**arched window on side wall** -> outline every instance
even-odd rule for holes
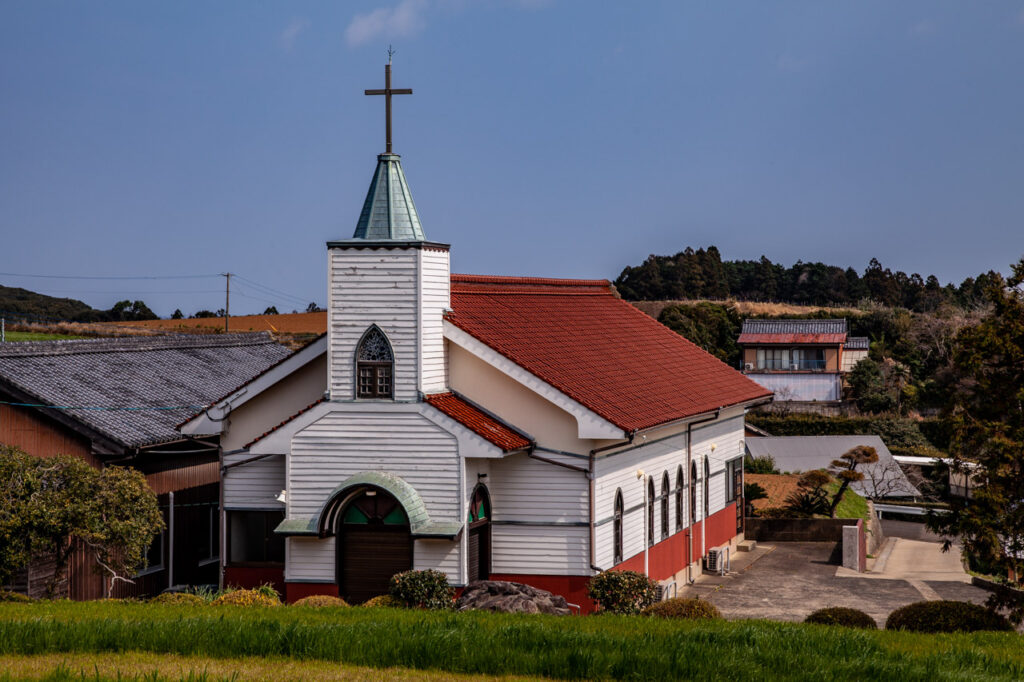
[[[662,480],[661,499],[661,535],[662,539],[667,539],[670,533],[669,510],[669,502],[670,496],[669,492],[670,486],[668,473],[664,471]]]
[[[374,324],[364,334],[358,346],[356,355],[357,397],[370,399],[393,398],[393,389],[394,359],[390,343],[385,334]]]
[[[697,507],[696,503],[697,485],[696,487],[697,477],[697,469],[696,462],[691,461],[690,482],[689,490],[690,512],[690,521],[691,525],[697,521],[696,516]]]
[[[704,518],[708,517],[710,513],[709,486],[710,473],[709,468],[709,460],[705,456],[704,463],[703,497],[704,509]]]
[[[615,496],[614,503],[613,528],[613,564],[620,564],[623,560],[623,499],[621,489],[617,489]]]
[[[676,515],[676,528],[677,532],[682,530],[684,525],[684,512],[683,489],[684,483],[682,466],[677,467],[677,475],[675,493]]]
[[[654,514],[655,500],[655,486],[653,478],[648,477],[647,499],[648,503],[647,508],[647,538],[648,546],[653,546],[655,543],[655,518]]]

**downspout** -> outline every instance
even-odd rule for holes
[[[693,526],[698,507],[692,500],[696,492],[696,483],[691,474],[693,470],[692,463],[692,426],[718,420],[722,408],[718,408],[713,416],[687,423],[687,433],[686,446],[687,450],[686,461],[686,476],[690,477],[688,500],[694,513],[688,515],[688,521],[687,534],[688,538],[686,563],[687,569],[687,581],[692,584],[694,580],[692,572],[692,561],[694,552],[693,533]],[[702,533],[705,528],[702,523]]]
[[[174,555],[175,507],[174,500],[175,496],[174,491],[169,491],[169,515],[168,534],[169,538],[168,580],[168,588],[173,588],[174,584]]]
[[[225,471],[223,446],[218,443],[218,459],[220,475],[218,482],[218,526],[219,530],[218,547],[219,558],[218,565],[218,590],[223,590],[224,586],[226,559],[226,515],[224,511],[224,483]]]
[[[627,440],[591,450],[588,455],[588,469],[587,473],[588,483],[589,538],[590,560],[590,566],[591,570],[599,572],[603,570],[596,565],[596,534],[595,501],[595,463],[597,454],[609,450],[631,445],[635,439],[636,430],[629,433]],[[646,548],[646,536],[644,542]]]

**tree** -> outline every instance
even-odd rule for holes
[[[678,304],[665,307],[659,315],[659,321],[732,367],[738,367],[741,354],[737,341],[742,323],[738,314],[733,307],[706,302],[702,302],[695,305]]]
[[[315,302],[311,302],[306,308],[305,312],[310,313],[317,312],[321,312],[324,310],[318,306]]]
[[[835,474],[840,482],[839,488],[832,500],[828,511],[830,517],[835,518],[836,510],[843,497],[844,493],[851,483],[864,480],[865,476],[863,472],[856,470],[857,466],[877,462],[879,458],[877,451],[873,447],[860,445],[852,448],[831,463]]]
[[[171,319],[176,319],[174,320],[183,319],[184,315],[180,309],[176,309],[172,315],[171,314]]]
[[[108,319],[115,321],[150,320],[158,319],[158,316],[141,300],[132,301],[128,300],[123,300],[116,303],[107,314]]]
[[[44,557],[53,561],[55,571],[46,581],[47,596],[55,597],[66,575],[69,560],[78,545],[90,548],[99,568],[110,575],[110,585],[115,579],[131,581],[126,577],[144,565],[146,549],[163,526],[155,496],[139,472],[118,467],[108,467],[101,472],[77,457],[62,455],[46,458],[34,457],[14,448],[0,448],[0,582],[5,580],[35,559]]]
[[[928,526],[947,537],[943,548],[950,549],[954,538],[958,538],[968,556],[995,571],[1020,578],[1024,571],[1024,290],[1024,258],[1012,266],[1013,275],[1006,281],[996,274],[985,292],[992,309],[978,324],[964,329],[957,336],[953,365],[958,379],[952,407],[947,411],[954,430],[950,445],[952,473],[971,479],[975,486],[971,498],[952,498],[948,515],[929,515]],[[998,591],[990,597],[989,605],[1009,607],[1011,619],[1018,623],[1024,618],[1024,603]]]
[[[828,513],[830,509],[827,487],[833,479],[825,472],[821,470],[813,470],[803,474],[798,481],[796,490],[785,499],[785,507],[796,514],[802,516],[811,516]]]
[[[218,316],[217,314],[207,309],[203,309],[198,311],[191,316],[193,318],[213,318]]]
[[[264,310],[263,315],[278,315],[279,313],[276,306],[269,306]]]

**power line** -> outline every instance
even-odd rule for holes
[[[149,274],[136,276],[124,275],[62,274],[31,274],[24,272],[0,272],[0,276],[6,276],[6,278],[35,278],[45,280],[200,280],[216,278],[220,274],[169,274],[161,275]]]
[[[255,288],[264,290],[265,293],[275,294],[281,296],[292,299],[299,302],[308,302],[305,298],[284,292],[259,283],[240,275],[234,275],[240,280]]]

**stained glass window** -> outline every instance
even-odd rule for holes
[[[390,344],[382,331],[374,325],[365,333],[357,351],[357,398],[393,398],[393,355]]]
[[[472,524],[483,521],[487,521],[490,517],[490,513],[488,496],[485,488],[480,484],[475,490],[471,501],[467,518],[467,523]]]
[[[375,489],[367,489],[347,506],[342,517],[342,523],[359,525],[372,524],[395,525],[408,525],[408,519],[403,508],[393,496],[381,490]]]

